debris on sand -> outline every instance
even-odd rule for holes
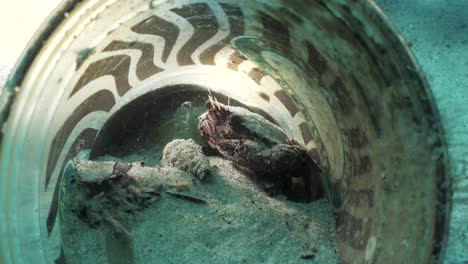
[[[77,175],[75,179],[78,185],[75,189],[75,200],[71,203],[72,209],[78,217],[92,227],[98,227],[105,219],[118,230],[124,231],[118,221],[107,212],[113,211],[117,214],[127,213],[132,214],[147,207],[154,201],[159,199],[162,191],[172,196],[181,199],[200,204],[206,204],[206,201],[180,192],[188,191],[192,188],[195,178],[207,182],[212,172],[207,157],[203,155],[202,147],[198,145],[192,140],[176,139],[165,146],[163,153],[162,167],[155,167],[145,166],[144,162],[123,163],[123,162],[94,161],[86,159],[85,154],[81,153],[75,157],[74,162]]]
[[[207,204],[207,201],[206,201],[202,199],[187,195],[184,194],[167,191],[166,192],[166,193],[174,197],[188,201],[198,204]]]
[[[201,146],[197,144],[191,139],[186,140],[184,139],[175,139],[166,145],[163,151],[162,162],[160,163],[164,166],[173,167],[187,172],[192,174],[197,178],[203,181],[208,181],[211,173],[211,168],[207,158],[204,154]]]
[[[91,227],[97,227],[101,225],[105,219],[108,222],[118,230],[128,236],[123,227],[115,217],[110,216],[109,212],[115,212],[116,215],[121,215],[125,213],[132,214],[150,206],[154,201],[159,200],[161,191],[185,191],[190,189],[193,184],[193,176],[185,172],[172,167],[147,167],[138,162],[133,163],[111,162],[102,162],[86,160],[75,158],[75,167],[77,172],[76,181],[77,186],[74,189],[74,194],[70,203],[72,211],[76,214],[78,218],[85,222]]]
[[[193,176],[187,172],[171,167],[155,167],[145,166],[145,164],[140,162],[134,162],[127,165],[132,167],[126,172],[124,176],[130,178],[132,183],[140,188],[146,188],[158,190],[165,189],[180,191],[183,190],[188,190],[193,184]],[[114,171],[114,167],[119,164],[124,164],[120,162],[96,161],[88,160],[82,157],[73,159],[77,173],[77,178],[79,182],[86,183],[101,183],[107,180],[119,178],[114,176],[108,176],[110,171]]]
[[[124,234],[127,238],[128,239],[132,240],[133,238],[133,237],[129,231],[118,221],[113,218],[108,212],[104,210],[103,212],[107,221],[112,225],[117,232],[120,232]]]

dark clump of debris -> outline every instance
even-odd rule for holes
[[[100,178],[90,179],[79,178],[75,181],[77,188],[80,197],[77,197],[80,201],[76,203],[69,203],[73,206],[71,209],[77,216],[80,219],[85,222],[91,227],[99,227],[105,220],[119,229],[125,229],[121,227],[119,222],[112,217],[109,212],[125,213],[132,214],[147,207],[160,196],[160,190],[153,188],[143,188],[136,184],[136,180],[127,174],[132,167],[130,163],[115,162],[112,173],[106,176]]]
[[[217,152],[224,158],[232,161],[239,166],[250,171],[260,180],[264,180],[265,190],[272,195],[283,193],[291,200],[301,202],[308,202],[322,198],[322,188],[320,180],[320,169],[295,140],[288,139],[282,129],[259,115],[242,108],[223,105],[211,97],[207,103],[208,111],[199,118],[199,131],[213,151]]]
[[[74,160],[76,175],[73,181],[72,193],[69,197],[68,202],[72,212],[81,220],[93,228],[100,226],[103,222],[107,222],[117,230],[128,233],[117,219],[125,219],[148,207],[155,201],[160,199],[162,194],[197,204],[206,204],[206,201],[182,192],[189,192],[196,181],[206,182],[212,173],[207,158],[203,155],[202,148],[191,139],[187,140],[177,139],[166,145],[163,152],[162,166],[158,167],[145,166],[144,162],[124,163],[119,161],[114,163],[103,161],[87,160],[85,152],[81,152]]]

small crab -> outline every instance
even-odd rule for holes
[[[216,150],[221,156],[252,172],[260,178],[266,180],[267,192],[273,194],[280,192],[286,194],[289,199],[295,201],[308,202],[320,198],[322,194],[322,187],[320,181],[320,169],[309,157],[303,148],[294,139],[289,139],[281,128],[259,115],[251,112],[244,108],[227,106],[220,103],[210,96],[207,105],[208,111],[199,118],[198,128],[201,135],[212,149]]]

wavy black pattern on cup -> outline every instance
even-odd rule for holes
[[[228,36],[222,40],[211,46],[201,53],[200,58],[201,63],[207,65],[215,65],[214,59],[215,55],[223,48],[227,46],[234,37],[244,34],[245,29],[245,25],[244,16],[240,7],[236,5],[224,3],[220,3],[220,5],[223,9],[226,15],[229,22],[230,32]]]
[[[164,39],[165,43],[162,55],[162,61],[166,62],[172,50],[179,35],[180,31],[178,26],[170,22],[165,20],[158,16],[154,15],[150,17],[131,27],[131,30],[139,34],[145,34],[159,36]]]
[[[130,68],[131,57],[127,55],[116,55],[114,56],[105,58],[91,63],[82,75],[76,84],[69,97],[70,98],[77,92],[83,88],[89,83],[100,77],[110,75],[114,77],[115,82],[117,91],[120,96],[124,95],[131,87],[128,80],[128,73]],[[121,74],[126,72],[127,74]]]
[[[154,48],[152,44],[139,42],[112,41],[110,44],[105,47],[103,51],[129,50],[137,50],[141,52],[141,55],[137,63],[136,72],[137,77],[141,80],[143,80],[159,72],[163,71],[163,69],[159,67],[154,64]]]
[[[194,27],[194,31],[190,39],[179,49],[177,56],[178,63],[182,66],[195,64],[191,57],[191,56],[196,49],[215,35],[219,28],[216,17],[212,9],[206,3],[198,3],[171,9],[171,11],[184,18]]]

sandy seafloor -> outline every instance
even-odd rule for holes
[[[63,227],[63,237],[67,261],[71,263],[338,263],[336,252],[335,222],[330,205],[325,198],[308,204],[286,201],[283,196],[270,197],[249,178],[233,166],[231,162],[218,157],[210,157],[210,164],[216,169],[211,183],[197,183],[188,194],[206,200],[207,204],[197,204],[164,194],[148,208],[132,216],[128,215],[122,222],[132,235],[134,239],[128,239],[118,234],[110,227],[105,225],[94,230],[69,211],[65,212],[65,223]],[[123,161],[134,161],[135,155],[128,158],[119,158]],[[313,259],[300,259],[307,255],[314,255]]]

